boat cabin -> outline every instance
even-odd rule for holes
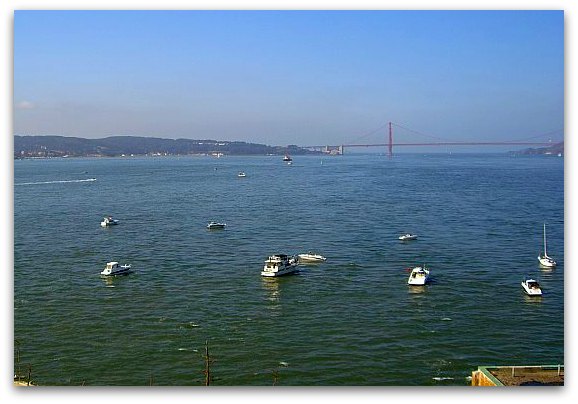
[[[119,265],[119,263],[117,262],[109,262],[108,264],[107,262],[106,269],[111,270],[112,270],[118,267]]]
[[[537,290],[541,289],[540,288],[539,282],[530,280],[531,281],[527,281],[527,285],[529,289]]]

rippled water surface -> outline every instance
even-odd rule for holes
[[[296,157],[290,167],[278,157],[221,157],[23,160],[14,162],[14,332],[21,348],[21,363],[32,364],[34,380],[43,385],[203,385],[204,347],[209,344],[213,385],[463,385],[478,365],[553,364],[564,363],[564,175],[562,158],[455,155],[400,155],[391,160],[382,156]],[[312,250],[327,256],[327,263],[300,267],[298,274],[272,279],[259,276],[265,259],[272,253],[295,254]],[[431,268],[432,283],[424,287],[408,287],[406,267],[425,263]],[[134,274],[114,279],[102,279],[98,273],[112,260],[133,264]],[[547,223],[548,253],[558,261],[557,269],[541,271],[536,258],[542,247],[542,224]],[[540,298],[526,298],[519,283],[526,274],[539,280],[545,293]],[[121,221],[117,227],[101,228],[99,223],[108,213]],[[208,231],[205,227],[210,220],[227,222],[225,231]],[[419,234],[419,240],[403,243],[396,238],[405,231]],[[248,177],[236,177],[243,170]]]

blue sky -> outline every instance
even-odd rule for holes
[[[564,16],[563,11],[325,11],[16,11],[14,21],[14,135],[54,134],[92,138],[121,135],[249,141],[274,145],[341,144],[358,140],[372,142],[385,139],[385,130],[363,136],[390,121],[427,135],[451,140],[491,141],[524,139],[552,132],[554,139],[561,139],[564,126]],[[396,140],[413,142],[429,139],[396,128]]]

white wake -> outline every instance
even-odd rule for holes
[[[16,186],[25,185],[39,185],[48,184],[69,183],[74,183],[91,182],[96,181],[96,178],[88,178],[90,179],[69,180],[48,181],[40,182],[31,182],[13,184]]]

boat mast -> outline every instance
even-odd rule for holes
[[[543,233],[544,241],[544,256],[547,257],[546,242],[546,237],[545,222],[544,225],[544,229]]]

